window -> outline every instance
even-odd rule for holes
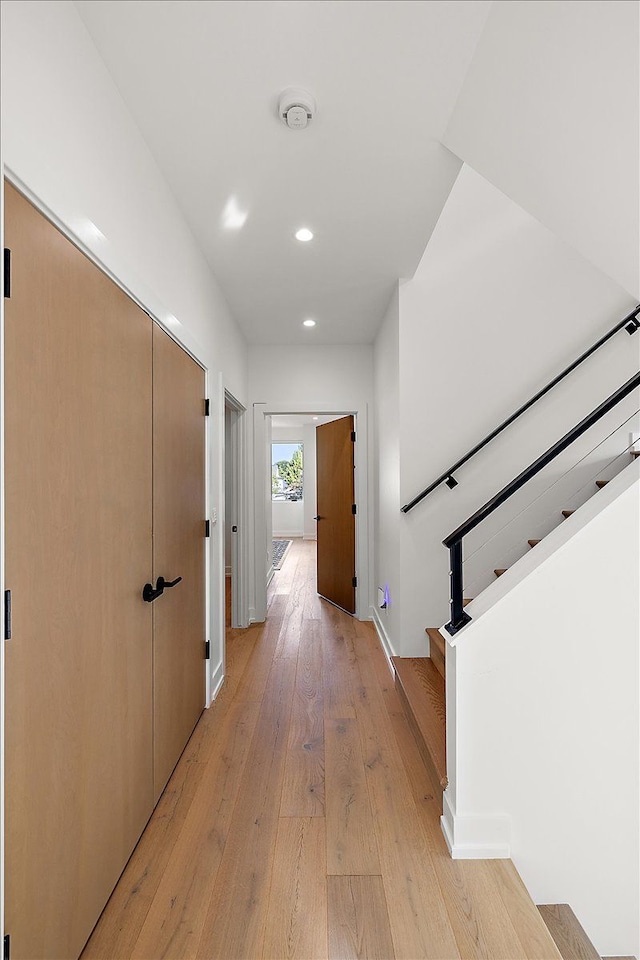
[[[272,501],[297,501],[303,499],[303,443],[272,443]]]

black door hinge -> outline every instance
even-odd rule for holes
[[[352,585],[355,589],[357,586],[357,576],[354,576],[352,579]]]
[[[5,640],[11,640],[11,590],[5,590],[4,597],[4,618]]]
[[[3,268],[4,284],[4,298],[11,298],[11,250],[7,248],[4,248],[4,264]]]
[[[205,522],[205,537],[208,538],[210,537],[210,528],[211,524],[209,519],[208,518]]]
[[[352,504],[352,514],[355,515],[357,514],[357,506],[356,504]]]
[[[3,960],[10,960],[10,937],[9,933],[4,935],[3,956]]]
[[[206,660],[210,659],[210,641],[206,641],[205,644],[205,658]]]
[[[204,401],[204,415],[209,417],[210,413],[210,401],[207,397]]]
[[[351,433],[351,441],[354,442],[356,441],[356,433],[357,432],[353,431]]]

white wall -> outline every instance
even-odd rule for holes
[[[285,501],[281,502],[275,501],[272,502],[272,533],[274,538],[303,537],[304,533],[304,511],[303,500],[298,501]]]
[[[372,347],[368,345],[304,346],[274,345],[251,345],[249,349],[249,391],[253,402],[275,401],[280,405],[289,405],[291,413],[307,412],[307,406],[319,414],[329,405],[338,404],[346,408],[355,401],[369,403],[372,395]],[[306,405],[303,410],[295,409],[302,404]]]
[[[557,374],[636,304],[626,292],[465,164],[462,169],[413,279],[400,286],[400,387],[400,501],[406,503]],[[402,636],[392,640],[401,656],[415,656],[425,652],[424,627],[442,625],[448,618],[448,553],[440,542],[473,512],[637,371],[640,338],[623,332],[458,473],[459,486],[451,491],[443,485],[401,520]],[[476,548],[494,529],[488,523],[465,546]],[[511,514],[507,504],[494,516],[502,524]]]
[[[447,674],[455,668],[452,724],[448,734],[454,759],[447,765],[454,796],[450,817],[478,828],[473,839],[482,846],[486,823],[493,817],[510,817],[510,853],[535,903],[569,902],[601,956],[639,955],[638,735],[639,599],[640,462],[620,474],[557,532],[558,547],[534,565],[535,549],[531,555],[532,570],[456,636],[455,658],[447,656]]]
[[[375,412],[374,435],[376,471],[374,492],[375,512],[374,528],[375,534],[375,551],[373,615],[388,653],[392,656],[399,654],[401,643],[401,597],[400,532],[401,528],[400,497],[400,421],[399,398],[399,291],[396,287],[375,342],[374,352]],[[386,591],[388,597],[386,610],[378,607],[378,589]]]
[[[223,475],[224,387],[244,403],[247,394],[246,346],[215,279],[186,224],[171,193],[70,0],[34,0],[28,3],[8,0],[2,4],[3,163],[13,178],[44,206],[102,264],[207,367],[212,409],[210,429],[209,504],[223,516],[224,479]],[[212,603],[211,610],[212,671],[220,673],[222,660],[224,547],[221,524],[214,526],[211,544]]]
[[[263,455],[264,418],[270,414],[310,413],[315,414],[356,413],[356,497],[358,505],[356,555],[358,579],[357,614],[361,619],[369,617],[372,569],[370,553],[373,547],[369,505],[370,485],[373,481],[373,457],[370,430],[373,393],[373,350],[371,346],[258,346],[249,348],[249,392],[254,411],[254,437],[251,447],[252,463],[250,467],[256,480],[254,496],[255,535],[252,554],[254,563],[251,579],[255,589],[251,605],[251,617],[263,619],[265,608],[261,585],[264,548],[265,524],[261,477],[266,476],[266,465],[257,462]]]
[[[640,295],[638,209],[639,81],[638,2],[628,0],[497,0],[492,8],[445,135],[445,145],[636,297]]]

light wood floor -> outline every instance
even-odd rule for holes
[[[219,958],[223,960],[347,958],[502,958],[508,960],[560,957],[510,861],[451,861],[440,832],[438,807],[372,626],[353,619],[318,598],[315,592],[315,543],[296,540],[270,588],[268,622],[228,633],[227,678],[219,697],[202,718],[84,952],[83,960],[181,958]]]

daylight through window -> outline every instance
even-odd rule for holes
[[[297,501],[303,499],[303,443],[272,443],[272,501]]]

